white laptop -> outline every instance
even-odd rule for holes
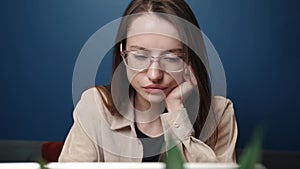
[[[166,164],[162,163],[124,163],[122,162],[112,163],[106,162],[108,163],[49,163],[46,168],[53,169],[164,169]],[[236,164],[232,164],[202,163],[188,163],[184,164],[185,169],[238,169],[238,165]]]
[[[107,162],[105,163],[49,163],[45,166],[49,169],[164,169],[166,164],[162,163],[121,163],[123,162],[111,163]],[[239,165],[232,163],[185,163],[184,166],[185,169],[238,169]],[[39,164],[37,163],[0,163],[0,169],[41,169]],[[264,165],[257,164],[255,168],[258,169],[265,169]]]
[[[40,165],[37,163],[30,162],[26,163],[22,162],[17,162],[15,163],[0,163],[0,169],[40,169]]]

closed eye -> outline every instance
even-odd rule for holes
[[[181,59],[180,58],[176,56],[177,57],[173,57],[167,56],[168,57],[163,57],[163,60],[169,62],[180,62]]]
[[[134,59],[141,61],[147,60],[149,58],[147,56],[138,54],[133,54]]]

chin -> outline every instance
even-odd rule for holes
[[[149,94],[146,96],[148,101],[151,103],[160,103],[164,101],[165,99],[165,95],[163,94]]]

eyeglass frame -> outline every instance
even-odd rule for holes
[[[122,43],[120,46],[120,54],[127,68],[131,69],[132,70],[141,72],[145,70],[149,69],[149,68],[153,62],[160,62],[161,56],[157,57],[153,57],[153,56],[148,57],[148,60],[150,57],[150,62],[148,67],[143,69],[137,69],[130,66],[126,63],[124,55],[125,56],[127,53],[137,51],[139,50],[122,50]],[[189,64],[185,63],[183,68],[180,69],[175,71],[165,70],[162,71],[169,72],[174,72],[174,73],[183,71],[187,66]],[[186,53],[184,52],[180,54],[183,54],[183,56],[186,56]],[[189,60],[187,57],[187,62],[189,62]]]

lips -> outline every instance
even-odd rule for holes
[[[149,93],[158,94],[163,92],[163,90],[164,90],[168,87],[160,86],[162,85],[150,84],[152,85],[148,85],[142,88],[144,89],[144,90]]]

